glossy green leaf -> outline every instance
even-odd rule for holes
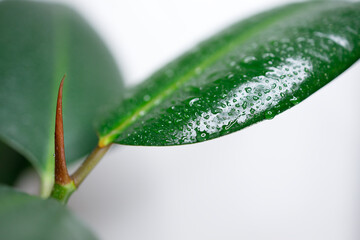
[[[29,162],[21,155],[3,143],[1,141],[0,143],[0,184],[11,185],[15,183],[19,176],[23,171],[25,169],[29,166]]]
[[[66,158],[69,163],[89,153],[96,144],[97,138],[93,125],[97,114],[103,114],[104,110],[103,106],[111,105],[121,95],[122,83],[116,64],[104,44],[98,36],[78,14],[66,7],[55,4],[15,1],[0,2],[0,139],[29,159],[42,177],[44,188],[48,194],[53,181],[54,155],[54,128],[57,93],[61,78],[66,73],[67,77],[64,83],[63,106]]]
[[[77,240],[89,240],[96,239],[93,233],[89,230],[70,213],[67,208],[55,200],[51,199],[44,200],[37,197],[31,196],[23,193],[17,192],[12,189],[0,185],[0,233],[1,239],[14,240],[62,240],[66,239]]]
[[[113,142],[121,144],[136,145],[173,145],[195,143],[219,137],[239,130],[265,119],[270,119],[300,102],[328,83],[360,58],[360,4],[340,2],[308,2],[288,5],[257,15],[232,26],[204,42],[158,71],[136,88],[131,96],[121,102],[112,115],[108,116],[99,128],[100,141],[98,145],[103,146]]]

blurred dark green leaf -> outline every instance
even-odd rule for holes
[[[12,240],[62,240],[66,239],[77,240],[89,240],[96,239],[93,233],[89,230],[70,213],[66,207],[62,205],[54,199],[49,199],[45,200],[40,198],[17,192],[14,190],[0,185],[0,233],[1,239]]]
[[[99,145],[103,146],[113,142],[130,145],[174,145],[194,143],[216,138],[239,130],[265,119],[269,119],[299,103],[324,86],[352,65],[360,56],[360,4],[341,2],[307,2],[288,5],[265,12],[240,22],[232,26],[204,42],[158,71],[136,88],[133,95],[121,102],[114,112],[108,116],[98,130],[100,137]]]
[[[66,157],[69,163],[87,154],[96,144],[97,138],[93,125],[97,115],[103,114],[108,106],[119,99],[122,93],[123,84],[115,62],[102,41],[98,36],[79,15],[69,8],[55,4],[15,1],[0,2],[0,139],[27,158],[41,175],[44,195],[49,193],[53,180],[54,156],[54,123],[57,92],[62,77],[66,72],[67,76],[64,84],[63,107]]]
[[[29,166],[29,162],[21,155],[6,145],[4,143],[0,142],[0,184],[13,185],[23,171],[25,169]]]

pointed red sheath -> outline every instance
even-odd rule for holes
[[[66,163],[65,157],[64,138],[63,124],[62,111],[62,98],[63,82],[66,76],[67,75],[64,75],[60,84],[58,94],[56,111],[55,130],[55,183],[59,184],[60,185],[65,185],[71,182],[72,181],[68,173]]]

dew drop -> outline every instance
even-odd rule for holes
[[[293,96],[290,100],[290,102],[294,105],[298,104],[299,103],[299,99],[297,97]]]
[[[256,60],[257,59],[253,56],[249,56],[244,59],[244,63],[249,63]]]
[[[206,140],[207,135],[205,134],[207,133],[203,133],[199,134],[199,132],[196,136],[197,141],[202,141]]]
[[[149,95],[145,95],[143,98],[144,101],[149,101],[150,100],[150,96]]]
[[[247,93],[250,93],[252,89],[251,87],[246,87],[245,90]]]
[[[192,98],[194,99],[190,100],[189,105],[192,106],[194,106],[192,105],[200,99],[198,98]]]
[[[269,110],[265,112],[265,118],[268,119],[273,119],[275,115],[271,110]]]
[[[247,108],[247,102],[245,100],[242,105],[242,108],[245,109]]]

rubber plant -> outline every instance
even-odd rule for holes
[[[136,87],[129,89],[124,88],[120,74],[110,54],[100,39],[81,17],[69,8],[55,4],[15,1],[2,1],[0,5],[0,118],[1,159],[3,180],[10,184],[24,165],[25,157],[40,175],[42,184],[41,197],[27,195],[4,185],[0,187],[0,235],[6,239],[91,239],[96,237],[74,217],[64,206],[71,195],[96,165],[112,144],[148,146],[165,146],[197,143],[229,134],[266,119],[270,119],[302,101],[334,79],[360,58],[360,4],[355,2],[307,2],[288,5],[264,12],[235,24],[198,45],[156,72]],[[65,163],[71,163],[85,155],[88,155],[80,167],[70,176]]]

